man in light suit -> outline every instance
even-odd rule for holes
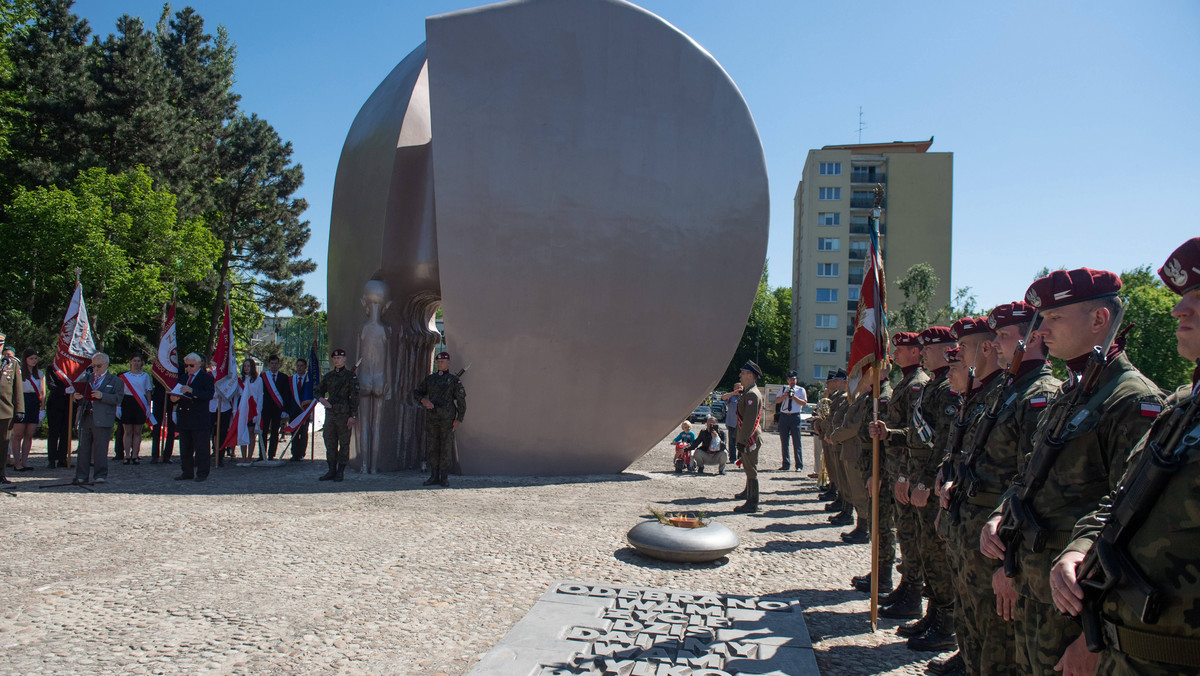
[[[116,408],[123,401],[124,385],[118,377],[108,373],[109,359],[105,353],[96,353],[92,358],[92,367],[75,381],[73,398],[80,403],[76,422],[79,432],[75,484],[87,483],[90,470],[94,464],[93,480],[96,484],[106,482],[108,470],[108,449],[116,419]]]
[[[191,353],[184,358],[185,372],[178,380],[178,390],[183,396],[172,393],[169,397],[175,404],[182,473],[175,480],[204,481],[208,477],[211,464],[210,458],[212,425],[209,409],[209,404],[214,395],[215,387],[214,378],[202,368],[203,360],[197,353]]]

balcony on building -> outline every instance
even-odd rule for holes
[[[860,224],[852,222],[849,227],[850,234],[855,235],[870,235],[870,228],[869,224]],[[879,235],[887,235],[887,227],[886,223],[880,223],[879,228]]]
[[[851,183],[878,184],[887,184],[886,173],[880,171],[862,170],[856,169],[851,171]]]
[[[861,196],[861,193],[853,193],[850,202],[850,207],[853,209],[872,209],[874,206],[874,199],[873,195]],[[881,203],[881,207],[885,209],[887,208],[887,198],[885,196]]]
[[[847,303],[847,310],[851,312],[857,312],[858,300],[848,300]]]
[[[848,278],[848,284],[852,286],[861,286],[864,278],[863,274],[859,273],[860,274],[850,274]]]

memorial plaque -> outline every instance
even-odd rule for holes
[[[473,676],[553,676],[578,675],[629,676],[816,676],[818,672],[802,612],[794,599],[739,596],[709,593],[560,581],[555,583],[520,622],[469,672]]]

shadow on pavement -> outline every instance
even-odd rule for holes
[[[645,568],[650,568],[660,570],[696,570],[717,569],[729,563],[727,556],[708,562],[671,562],[655,559],[642,554],[632,547],[624,547],[614,551],[614,558],[625,563]]]

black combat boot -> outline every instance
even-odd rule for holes
[[[849,525],[854,523],[853,509],[848,507],[848,508],[840,512],[829,517],[828,522],[832,525]]]
[[[746,487],[740,492],[734,495],[733,498],[735,500],[744,500],[747,498],[749,489],[749,480],[747,480]]]
[[[901,637],[918,637],[924,634],[932,623],[936,612],[932,605],[928,605],[925,614],[915,621],[904,624],[896,628],[896,634]],[[891,617],[882,613],[884,609],[880,609],[880,617]],[[888,605],[887,610],[893,607]],[[920,608],[918,599],[918,610]]]
[[[331,456],[327,456],[328,471],[323,475],[319,477],[319,481],[327,481],[333,479],[336,475],[336,462],[335,458]]]
[[[839,497],[824,507],[824,511],[836,513],[844,511],[845,507],[845,502]]]
[[[891,605],[902,599],[907,594],[912,593],[909,588],[915,586],[914,583],[908,581],[902,578],[900,584],[891,592],[880,598],[879,603],[881,607]]]
[[[844,542],[857,544],[858,543],[865,543],[870,541],[870,530],[868,521],[860,517],[857,522],[856,526],[852,531],[841,534],[841,538]]]
[[[890,564],[886,565],[881,561],[878,593],[885,594],[892,591],[893,587],[891,569]],[[852,580],[852,585],[858,591],[869,594],[871,585],[871,574],[870,573],[860,576],[855,576]],[[884,597],[880,597],[880,604],[882,607]]]
[[[965,664],[963,660],[961,652],[955,652],[951,657],[943,659],[937,658],[929,662],[926,669],[931,673],[940,676],[953,673],[957,670],[965,670]]]
[[[917,651],[940,652],[955,649],[957,644],[951,616],[952,610],[948,609],[936,609],[933,614],[935,618],[924,634],[910,638],[907,642],[907,647],[912,650]]]
[[[758,510],[758,480],[754,479],[749,481],[747,492],[746,502],[742,505],[735,507],[733,511],[739,513],[756,513]]]
[[[439,482],[438,482],[441,487],[449,487],[448,473],[447,471],[439,472]]]
[[[335,476],[331,479],[336,482],[340,482],[344,480],[344,472],[346,467],[346,463],[340,463],[340,462],[336,464],[336,469]]]
[[[818,495],[818,500],[828,502],[838,499],[838,493],[836,489],[830,486]]]
[[[431,469],[431,473],[430,477],[423,482],[422,486],[431,486],[438,485],[440,482],[438,469]]]
[[[912,619],[919,618],[927,623],[917,628],[912,629],[910,633],[900,633],[908,624],[897,628],[897,635],[909,637],[921,634],[928,625],[928,616],[922,618],[922,600],[921,589],[924,584],[910,583],[903,581],[894,593],[888,595],[886,604],[881,600],[879,612],[880,617],[891,619]]]

